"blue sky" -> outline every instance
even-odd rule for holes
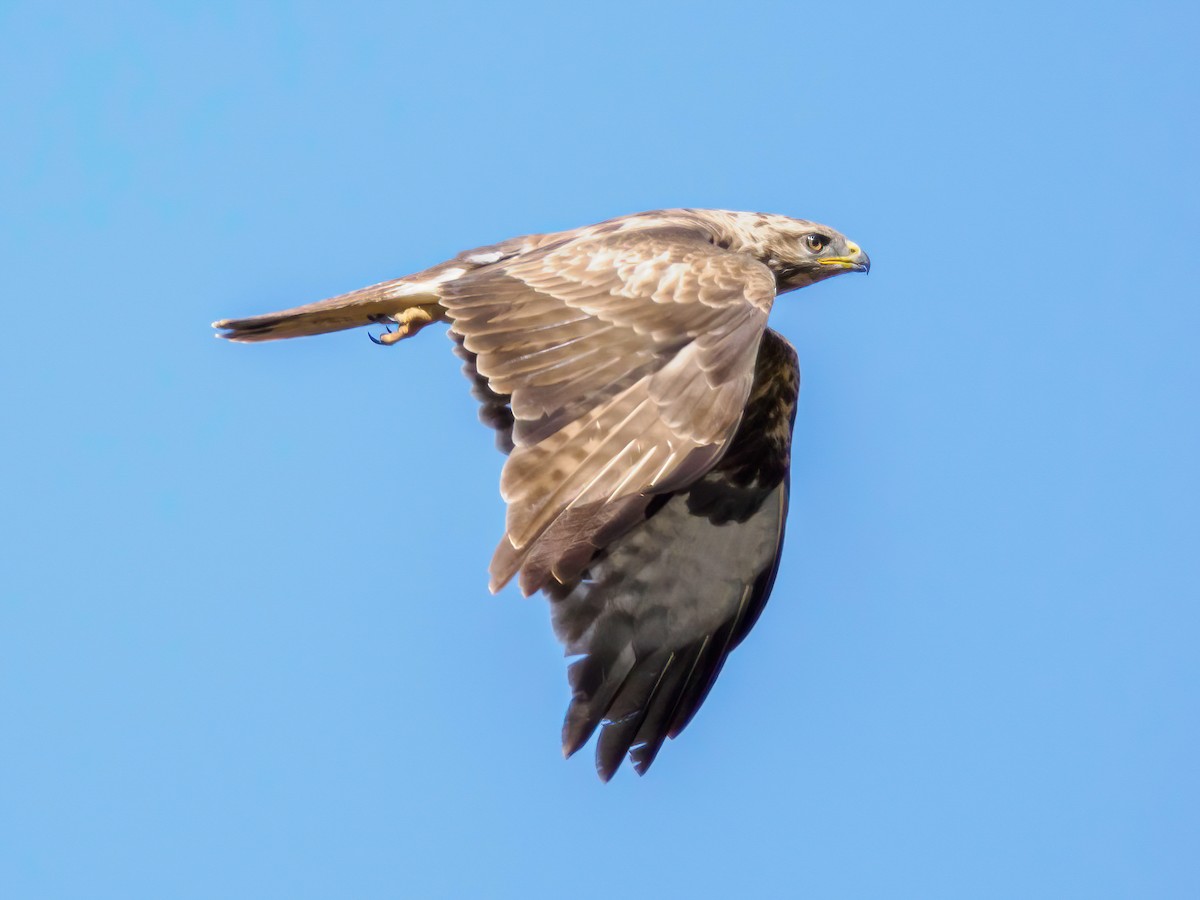
[[[0,893],[7,897],[800,896],[826,898],[1200,897],[1200,737],[1197,288],[1197,12],[1188,4],[619,4],[109,4],[2,5],[0,269],[6,316],[0,367],[8,410],[0,530]],[[264,346],[233,346],[210,337],[210,320],[291,306],[420,269],[471,245],[677,204],[777,211],[833,224],[870,252],[874,270],[785,297],[771,321],[798,346],[803,368],[786,558],[770,605],[692,725],[641,780],[626,771],[602,786],[586,752],[564,764],[557,745],[567,686],[542,599],[486,594],[486,564],[502,525],[496,455],[442,335],[378,349],[359,331]]]

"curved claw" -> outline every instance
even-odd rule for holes
[[[393,323],[392,317],[381,315],[371,316],[371,321],[377,323],[385,323],[385,334],[389,335],[394,333],[393,329],[389,326]],[[392,342],[381,339],[368,331],[367,334],[370,340],[377,345],[383,346],[392,343]]]

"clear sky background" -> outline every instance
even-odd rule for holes
[[[1192,898],[1200,896],[1200,491],[1198,221],[1199,24],[1195,4],[404,4],[7,4],[0,5],[0,271],[5,438],[0,443],[0,895],[7,897],[435,897]],[[798,347],[803,367],[787,550],[771,604],[689,729],[641,780],[626,769],[602,786],[587,752],[563,763],[558,744],[567,682],[542,599],[487,595],[485,567],[502,527],[497,455],[439,328],[387,350],[359,331],[255,347],[214,341],[208,322],[307,302],[413,271],[492,240],[677,204],[776,211],[830,223],[867,248],[875,268],[783,298],[772,320]]]

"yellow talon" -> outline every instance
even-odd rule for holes
[[[398,325],[397,330],[379,336],[378,341],[385,345],[391,345],[403,339],[414,335],[427,325],[436,320],[427,306],[414,306],[407,308],[397,315],[392,316],[393,321]]]

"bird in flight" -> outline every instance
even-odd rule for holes
[[[390,346],[435,322],[446,322],[481,410],[507,457],[499,485],[506,507],[505,531],[489,567],[493,593],[515,578],[525,596],[540,590],[549,598],[553,627],[569,656],[570,701],[562,731],[564,755],[571,756],[598,730],[595,767],[603,780],[611,778],[627,754],[640,775],[652,764],[667,737],[676,738],[701,706],[732,649],[748,634],[768,599],[778,567],[787,510],[791,436],[800,377],[795,351],[766,321],[777,295],[847,272],[868,272],[870,259],[856,244],[828,226],[778,215],[703,209],[672,209],[630,215],[567,231],[518,237],[464,252],[425,271],[282,312],[214,322],[220,337],[241,343],[311,335],[379,323],[395,328],[372,340]]]

